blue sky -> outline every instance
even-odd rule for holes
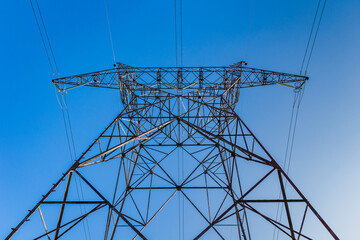
[[[360,210],[357,200],[360,196],[359,183],[360,128],[358,122],[360,115],[360,80],[360,33],[358,29],[360,22],[360,1],[331,1],[327,3],[308,73],[310,80],[307,85],[300,111],[290,176],[335,231],[341,239],[354,239]],[[9,231],[39,199],[60,176],[70,164],[61,114],[51,81],[52,76],[31,9],[29,1],[0,1],[0,18],[2,33],[0,40],[0,69],[2,73],[0,156],[1,165],[0,190],[0,238],[4,237]],[[241,60],[247,61],[249,66],[292,73],[299,72],[317,1],[254,0],[250,1],[183,1],[183,47],[184,65],[193,66],[228,65]],[[110,68],[113,64],[112,55],[103,1],[47,1],[39,0],[45,22],[59,67],[61,76]],[[116,60],[134,66],[175,66],[174,19],[173,1],[123,1],[107,0]],[[285,87],[277,86],[267,88],[244,90],[237,108],[238,113],[275,158],[281,163],[284,158],[287,133],[293,96],[293,92]],[[115,93],[104,90],[82,88],[69,93],[68,97],[77,151],[82,152],[119,111],[118,97]]]

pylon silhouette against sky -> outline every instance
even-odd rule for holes
[[[5,239],[200,239],[272,239],[274,232],[282,239],[319,239],[319,231],[323,231],[327,239],[339,239],[284,171],[235,112],[235,107],[239,99],[240,89],[252,87],[279,84],[301,89],[308,77],[246,67],[244,61],[225,67],[131,67],[120,63],[113,69],[52,80],[59,89],[65,89],[65,85],[108,88],[119,90],[124,109],[61,177]],[[278,218],[279,206],[283,211],[283,217]]]

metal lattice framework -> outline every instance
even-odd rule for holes
[[[51,188],[20,223],[11,232],[6,239],[20,235],[20,239],[83,239],[81,225],[88,229],[87,238],[91,235],[93,239],[172,239],[181,235],[183,239],[271,239],[275,228],[282,239],[317,239],[312,227],[315,222],[323,228],[328,238],[339,239],[296,186],[236,113],[234,109],[238,101],[241,88],[278,84],[301,88],[308,77],[245,67],[244,61],[225,67],[158,67],[143,67],[135,68],[120,63],[113,69],[52,80],[58,87],[68,85],[72,88],[79,86],[101,87],[120,90],[124,109]],[[15,233],[31,223],[23,224],[31,218],[32,227],[28,231]],[[284,217],[279,219],[276,210],[279,206],[284,209]],[[37,212],[40,217],[33,216]]]

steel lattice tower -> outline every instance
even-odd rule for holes
[[[246,67],[244,61],[225,67],[131,67],[120,63],[113,69],[52,80],[59,86],[84,86],[117,89],[120,93],[124,109],[61,177],[5,239],[19,237],[23,239],[85,239],[80,225],[89,230],[87,238],[96,239],[176,239],[180,235],[185,239],[272,239],[274,228],[278,229],[280,239],[313,239],[316,233],[312,226],[316,221],[326,233],[329,240],[338,238],[284,171],[253,134],[234,110],[239,98],[241,88],[281,84],[300,88],[308,77]],[[278,205],[283,208],[284,217],[280,219],[275,216]],[[75,190],[81,185],[81,194]],[[179,224],[182,230],[178,231]]]

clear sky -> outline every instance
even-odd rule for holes
[[[300,110],[290,176],[341,239],[357,239],[360,210],[359,200],[360,140],[360,93],[360,1],[354,0],[337,1],[328,0],[308,73],[309,79]],[[4,237],[19,221],[69,166],[70,162],[60,108],[55,97],[51,73],[29,1],[0,1],[0,24],[1,28],[0,47],[1,92],[0,145],[0,238]],[[254,0],[250,1],[183,0],[183,59],[186,66],[228,65],[245,59],[249,66],[298,74],[316,7],[317,1]],[[39,1],[60,71],[61,76],[111,68],[113,63],[103,0],[79,1]],[[116,60],[132,66],[175,66],[174,17],[173,1],[123,1],[107,0]],[[293,96],[293,92],[285,87],[277,86],[258,89],[243,90],[237,109],[238,113],[275,158],[282,164],[284,158],[287,133]],[[82,152],[119,111],[118,96],[106,90],[79,89],[68,93],[69,104],[77,150]]]

